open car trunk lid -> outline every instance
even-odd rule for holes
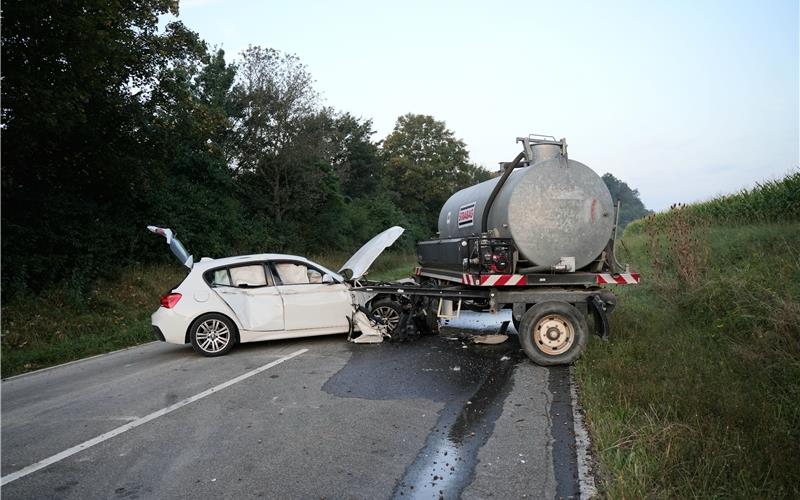
[[[404,232],[404,228],[398,226],[394,226],[375,236],[360,248],[342,267],[338,272],[347,279],[358,279],[362,277],[377,258],[385,249],[393,244]]]
[[[180,263],[190,269],[192,268],[194,261],[193,257],[185,248],[179,240],[175,238],[175,234],[170,228],[162,228],[155,226],[147,226],[147,229],[151,232],[165,237],[167,243],[174,256],[177,258]]]

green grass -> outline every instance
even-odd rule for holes
[[[626,235],[622,255],[642,273],[643,283],[638,287],[618,287],[619,305],[611,316],[612,342],[593,341],[582,359],[576,365],[576,374],[601,470],[601,486],[611,498],[676,498],[691,497],[778,498],[800,496],[800,237],[799,222],[729,226],[709,225],[705,216],[688,220],[672,217],[657,230],[650,226]],[[679,276],[677,269],[688,262],[697,268]]]
[[[160,296],[185,278],[185,269],[176,264],[133,267],[125,271],[116,280],[98,282],[88,294],[66,287],[49,290],[37,296],[22,297],[2,306],[2,348],[1,373],[5,377],[139,344],[153,340],[150,327],[150,315],[157,309]],[[409,276],[415,262],[413,255],[385,253],[375,263],[368,278],[376,280],[388,280]],[[315,260],[332,269],[338,269],[350,255],[325,255]]]
[[[2,307],[2,376],[4,377],[130,346],[153,340],[150,329],[149,315],[157,309],[160,296],[183,279],[186,270],[177,265],[159,265],[155,266],[139,266],[126,270],[117,280],[98,282],[89,293],[83,293],[64,287],[47,291],[38,296],[20,298]]]

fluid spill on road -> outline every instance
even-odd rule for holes
[[[425,445],[412,464],[408,466],[403,477],[398,483],[393,494],[393,498],[459,498],[463,489],[471,483],[477,461],[478,452],[492,434],[495,421],[501,414],[504,400],[511,389],[510,377],[514,364],[522,358],[515,353],[515,357],[504,362],[487,364],[485,377],[468,401],[456,401],[449,403],[441,413],[435,427],[428,437]]]
[[[525,358],[514,334],[504,344],[472,346],[459,340],[447,340],[441,337],[426,337],[412,343],[371,346],[353,346],[351,358],[343,368],[326,382],[322,389],[335,396],[387,400],[423,398],[446,403],[434,427],[426,438],[426,442],[395,487],[393,494],[394,498],[458,498],[463,490],[472,481],[479,451],[491,435],[495,421],[502,412],[503,402],[510,390],[513,366]],[[444,335],[458,333],[451,330]]]

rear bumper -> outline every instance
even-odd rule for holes
[[[158,332],[163,336],[158,339],[174,344],[186,344],[186,335],[191,319],[178,314],[174,309],[168,309],[161,307],[153,313],[151,317],[151,322],[154,334],[158,338]]]
[[[152,333],[156,340],[161,341],[165,341],[165,338],[163,334],[158,326],[152,325]]]

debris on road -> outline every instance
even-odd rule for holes
[[[382,343],[384,336],[388,336],[387,332],[388,328],[386,325],[378,324],[374,319],[370,320],[361,306],[356,306],[351,325],[352,325],[348,337],[349,341],[355,343]],[[361,334],[354,335],[356,331]]]
[[[492,334],[487,334],[483,335],[479,335],[472,337],[472,342],[478,344],[485,344],[492,345],[499,344],[504,342],[508,339],[508,335]]]

